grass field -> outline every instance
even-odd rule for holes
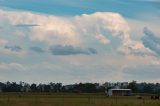
[[[160,106],[160,100],[151,100],[150,97],[143,97],[143,99],[138,99],[135,97],[106,97],[105,94],[70,94],[54,93],[56,94],[48,93],[3,93],[1,94],[0,95],[0,106]]]

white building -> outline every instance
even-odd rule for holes
[[[109,97],[110,96],[131,96],[132,92],[131,89],[109,89],[107,93]]]

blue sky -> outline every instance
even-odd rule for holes
[[[37,0],[0,0],[0,81],[20,81],[40,83],[57,82],[61,82],[66,84],[70,83],[89,82],[98,82],[102,83],[108,81],[130,81],[135,80],[140,82],[144,81],[151,82],[160,82],[160,32],[159,30],[160,26],[160,0],[47,0],[43,1]]]

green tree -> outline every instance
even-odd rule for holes
[[[128,88],[132,90],[133,93],[137,93],[138,91],[137,82],[136,81],[132,81],[131,83],[130,81]]]

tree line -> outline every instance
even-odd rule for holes
[[[148,83],[144,82],[142,83],[138,83],[135,81],[131,81],[133,82],[125,83],[106,83],[102,84],[96,83],[82,83],[74,84],[64,85],[61,83],[51,83],[53,82],[46,84],[34,84],[36,83],[30,84],[23,82],[15,83],[17,82],[4,82],[6,83],[0,82],[0,92],[66,92],[83,93],[93,93],[104,92],[109,89],[114,88],[118,86],[120,88],[127,89],[131,89],[133,93],[145,93],[160,94],[160,83]]]

